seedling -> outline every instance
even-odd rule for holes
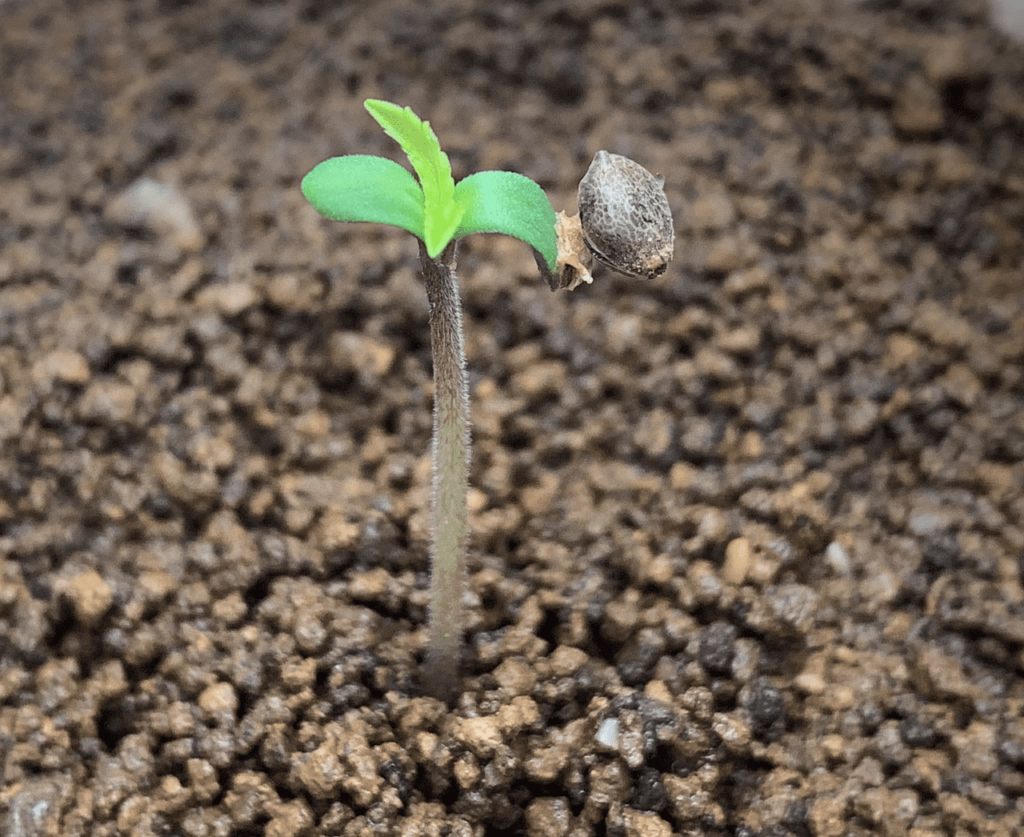
[[[363,103],[370,114],[403,149],[417,176],[389,159],[364,155],[339,156],[320,163],[302,180],[302,193],[319,213],[335,221],[386,223],[404,229],[419,238],[420,260],[427,292],[435,388],[432,446],[433,477],[430,610],[424,687],[428,693],[448,702],[457,695],[462,641],[462,603],[468,535],[469,407],[461,308],[455,270],[457,242],[469,234],[483,232],[505,233],[532,246],[538,266],[554,290],[590,281],[591,251],[602,261],[628,275],[660,275],[672,254],[672,221],[660,180],[628,159],[600,151],[580,187],[580,217],[557,216],[542,189],[530,179],[514,172],[488,171],[472,174],[455,184],[449,160],[428,122],[420,120],[410,109],[372,98]]]
[[[433,695],[448,701],[457,693],[462,635],[462,597],[465,584],[465,557],[468,539],[469,408],[461,309],[455,266],[457,240],[476,232],[502,232],[527,242],[540,254],[537,262],[549,272],[557,268],[557,250],[554,209],[538,184],[517,173],[497,171],[479,172],[454,183],[449,160],[432,129],[409,109],[381,100],[366,100],[365,107],[386,133],[401,145],[419,180],[396,162],[375,156],[351,155],[329,159],[316,166],[302,181],[302,193],[318,212],[332,220],[391,224],[412,233],[420,240],[420,257],[429,303],[429,323],[435,386],[432,449],[433,482],[432,505],[431,583],[425,687]]]

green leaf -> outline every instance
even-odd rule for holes
[[[555,271],[557,259],[557,245],[555,231],[556,216],[548,198],[539,185],[525,176],[513,172],[487,171],[470,175],[460,181],[455,188],[455,200],[466,210],[455,233],[456,239],[477,232],[493,232],[507,234],[530,244],[542,255],[550,270]]]
[[[422,239],[424,232],[423,191],[410,172],[394,161],[380,157],[364,155],[349,155],[329,159],[317,165],[302,179],[301,188],[306,198],[321,215],[337,221],[386,223],[404,229]]]
[[[462,217],[462,208],[455,200],[455,186],[448,157],[441,149],[438,139],[427,122],[419,119],[412,110],[381,100],[367,99],[364,104],[371,116],[381,125],[385,132],[399,143],[416,172],[423,190],[423,238],[429,257],[436,258],[452,238]]]

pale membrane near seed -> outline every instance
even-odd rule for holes
[[[563,212],[558,212],[555,225],[558,251],[556,272],[557,276],[557,288],[573,290],[580,285],[592,283],[593,279],[589,269],[592,262],[592,257],[586,244],[578,215],[568,216]]]

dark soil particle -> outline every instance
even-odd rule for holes
[[[478,3],[143,2],[7,0],[0,3],[0,827],[2,835],[533,837],[1006,837],[1024,830],[1024,51],[988,27],[983,0]],[[598,149],[626,155],[662,176],[675,219],[675,260],[651,282],[607,273],[572,293],[551,294],[521,242],[483,235],[465,240],[460,253],[474,422],[466,670],[454,708],[422,696],[429,543],[431,380],[426,301],[411,237],[387,228],[326,223],[302,200],[298,180],[319,160],[349,152],[400,156],[360,106],[367,96],[401,102],[432,122],[460,178],[478,169],[513,168],[541,182],[557,208],[573,212],[576,186]]]

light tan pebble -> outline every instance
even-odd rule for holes
[[[749,539],[745,537],[740,537],[729,542],[725,551],[725,559],[722,566],[722,576],[725,581],[731,584],[740,585],[747,579],[752,563],[752,551]]]

